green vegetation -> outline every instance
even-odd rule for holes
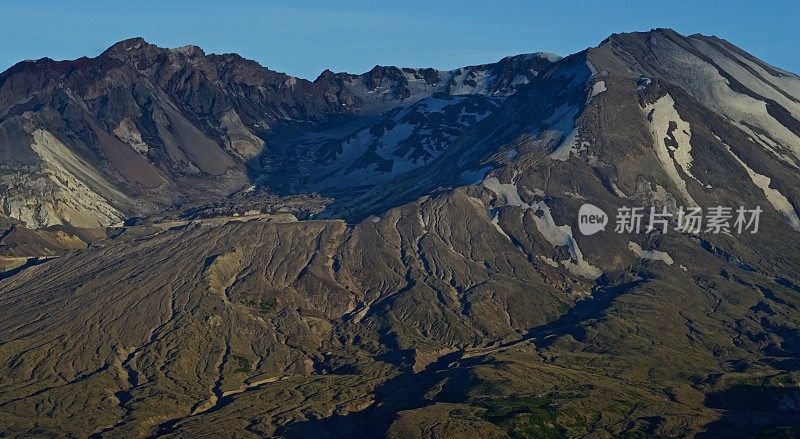
[[[251,361],[247,358],[243,356],[237,355],[233,355],[233,360],[236,367],[233,371],[233,373],[247,373],[251,372],[252,368]]]
[[[277,302],[275,298],[269,298],[267,299],[263,299],[260,301],[259,308],[260,312],[264,313],[268,313],[274,310],[277,306]]]
[[[263,299],[259,301],[248,299],[243,302],[246,305],[257,310],[262,313],[265,314],[271,313],[273,311],[277,308],[277,302],[275,298],[271,297],[272,298]]]
[[[483,419],[505,429],[511,438],[528,439],[554,438],[563,436],[564,429],[556,425],[557,412],[548,399],[535,396],[514,396],[510,397],[490,400],[485,404],[486,410],[482,415]]]

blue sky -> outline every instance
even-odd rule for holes
[[[715,2],[699,0],[654,2],[648,1],[470,1],[448,2],[407,0],[399,2],[357,1],[231,1],[224,5],[209,1],[145,1],[124,3],[111,1],[0,1],[0,71],[19,61],[47,56],[56,59],[72,59],[82,56],[96,56],[114,42],[137,35],[164,48],[195,44],[212,53],[235,52],[276,70],[313,80],[324,69],[362,73],[377,64],[422,67],[450,68],[493,61],[510,54],[543,51],[565,55],[593,46],[612,33],[668,27],[685,34],[700,33],[721,36],[771,64],[800,74],[800,2],[794,0],[759,2],[736,0]]]

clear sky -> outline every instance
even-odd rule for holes
[[[283,1],[149,1],[130,2],[100,1],[20,1],[0,0],[0,72],[21,60],[45,57],[65,59],[96,55],[115,42],[138,35],[159,46],[174,47],[195,43],[210,53],[236,52],[272,69],[313,80],[324,69],[361,73],[376,65],[449,68],[493,61],[510,54],[543,51],[565,55],[593,46],[612,33],[670,27],[684,34],[699,33],[721,36],[771,64],[800,74],[800,0],[757,1],[733,0],[715,2],[702,0],[686,1],[502,1],[498,0],[426,1],[410,0],[398,1],[305,0]]]

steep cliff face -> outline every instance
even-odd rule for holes
[[[201,199],[210,195],[222,197],[259,181],[270,183],[274,177],[262,174],[261,163],[285,159],[289,154],[268,149],[277,127],[292,131],[311,129],[329,120],[346,121],[363,126],[373,117],[389,109],[413,105],[434,93],[507,96],[529,81],[554,58],[540,54],[506,58],[497,63],[442,72],[431,69],[404,69],[380,66],[362,75],[324,73],[312,82],[272,71],[234,54],[207,55],[197,46],[163,49],[136,38],[116,44],[96,58],[59,62],[48,59],[22,62],[0,75],[0,142],[3,146],[3,214],[35,227],[67,224],[79,227],[114,224],[122,218],[147,213],[180,199]],[[69,165],[56,161],[51,153],[54,148],[64,152]],[[441,138],[433,149],[442,149]],[[415,151],[414,156],[431,152]],[[76,188],[67,192],[65,185]],[[288,172],[283,168],[272,173]]]

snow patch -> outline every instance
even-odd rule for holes
[[[673,82],[681,86],[699,101],[717,113],[723,115],[753,137],[760,140],[748,126],[754,126],[760,131],[768,133],[781,147],[775,148],[762,141],[761,145],[777,157],[795,168],[799,167],[797,161],[800,157],[800,137],[779,122],[766,110],[766,102],[733,90],[728,79],[719,73],[720,68],[750,90],[769,91],[763,81],[745,72],[739,67],[702,40],[695,38],[691,39],[692,45],[715,63],[714,65],[681,47],[666,37],[657,34],[652,37],[651,48],[658,55],[663,71]],[[776,92],[770,92],[767,97],[786,104],[785,99]],[[790,104],[788,108],[793,114],[797,114],[796,103]]]
[[[550,158],[561,161],[566,161],[573,155],[577,156],[581,151],[585,151],[590,145],[590,143],[586,141],[579,141],[577,130],[573,129],[570,133],[565,136],[563,142],[550,154]]]
[[[376,153],[383,158],[389,160],[397,159],[394,153],[399,143],[409,138],[413,134],[415,127],[414,125],[403,123],[395,126],[384,134],[380,142],[380,146],[376,149]]]
[[[674,107],[674,101],[668,93],[655,102],[645,106],[644,110],[651,127],[651,131],[655,144],[656,154],[664,170],[679,190],[687,202],[694,206],[696,203],[688,192],[687,185],[681,176],[676,166],[676,162],[686,174],[694,178],[690,171],[692,162],[690,138],[691,134],[689,124],[682,120]],[[671,132],[677,143],[677,147],[666,145],[671,122],[678,126]]]
[[[503,230],[499,223],[499,215],[500,209],[494,208],[492,214],[491,222],[497,230],[511,242],[513,242],[506,232]]]
[[[598,81],[593,84],[591,92],[590,98],[592,98],[606,91],[607,91],[607,89],[604,81]]]
[[[795,230],[800,231],[800,219],[791,202],[781,193],[777,190],[770,187],[771,178],[767,176],[758,173],[753,170],[732,151],[729,145],[722,143],[739,164],[744,168],[754,184],[763,191],[769,203],[779,212],[787,218],[791,226]]]
[[[610,182],[611,188],[613,192],[617,197],[622,198],[627,198],[627,196],[614,182]]]
[[[547,52],[536,52],[534,53],[521,55],[526,59],[530,59],[539,58],[547,60],[551,62],[556,62],[564,58],[556,54]]]
[[[522,201],[516,184],[508,184],[500,183],[496,177],[491,177],[484,180],[483,183],[484,187],[495,193],[499,197],[501,197],[504,205],[509,205],[522,207],[530,209],[530,205]]]
[[[645,251],[636,243],[631,241],[629,244],[629,249],[635,254],[641,258],[651,260],[664,262],[668,265],[672,265],[674,262],[670,255],[666,252],[655,250],[649,250]]]
[[[459,178],[461,184],[468,185],[475,185],[481,183],[487,174],[492,171],[493,168],[491,166],[487,166],[476,170],[470,170],[462,172]]]
[[[543,122],[550,127],[539,134],[535,142],[540,142],[546,145],[551,145],[557,141],[561,143],[551,152],[550,157],[556,160],[565,161],[569,159],[572,154],[576,155],[581,151],[588,147],[589,142],[579,142],[579,134],[575,126],[574,122],[579,112],[579,108],[575,106],[571,106],[564,104],[555,110],[551,116]]]
[[[484,180],[483,185],[501,199],[505,205],[518,206],[533,211],[532,217],[539,231],[548,242],[555,247],[567,246],[573,261],[561,261],[562,265],[574,274],[592,280],[600,276],[603,272],[598,268],[593,266],[585,260],[569,225],[557,225],[552,217],[550,209],[543,200],[528,204],[521,199],[518,188],[515,183],[500,183],[496,177],[491,177]]]

